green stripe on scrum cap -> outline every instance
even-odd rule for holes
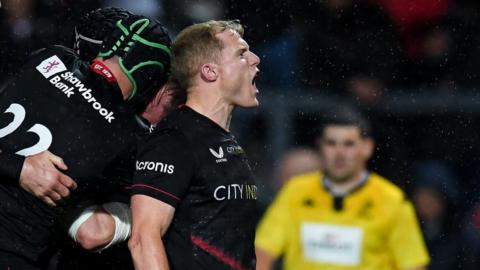
[[[136,31],[132,37],[132,40],[137,41],[145,45],[162,50],[170,56],[171,52],[169,48],[163,44],[149,41],[141,37],[140,35],[150,23],[149,19],[144,18],[136,21],[130,25],[129,30],[123,25],[121,20],[117,21],[116,26],[124,33],[115,43],[114,47],[106,52],[101,52],[97,55],[100,57],[107,57],[111,55],[115,51],[116,51],[125,40],[124,34],[127,37],[133,29],[138,25],[141,24],[140,28]],[[164,71],[164,66],[161,62],[152,60],[143,62],[136,65],[129,71],[125,66],[124,61],[122,57],[119,57],[119,65],[122,70],[126,75],[132,84],[132,91],[128,98],[128,100],[132,99],[136,94],[138,89],[136,81],[133,77],[132,73],[141,68],[145,66],[151,65],[155,65],[160,66]],[[127,52],[131,49],[130,46],[133,46],[134,42],[130,41],[127,43],[129,47],[125,47],[123,50]]]
[[[132,38],[133,40],[138,41],[147,46],[148,46],[160,49],[164,51],[169,55],[171,54],[171,53],[170,49],[166,46],[160,43],[152,42],[145,39],[141,37],[141,34],[144,30],[150,23],[149,19],[143,18],[145,19],[140,19],[136,21],[130,26],[130,30],[133,31],[133,28],[139,24],[143,24],[135,33]]]
[[[136,94],[138,89],[137,88],[137,84],[134,78],[133,77],[132,73],[141,68],[147,66],[151,65],[155,65],[160,66],[164,71],[164,66],[161,62],[157,61],[147,61],[140,63],[136,65],[131,69],[127,70],[123,63],[123,58],[120,65],[124,67],[121,69],[125,72],[132,83],[132,91],[128,99],[129,100],[133,98]]]
[[[164,45],[164,44],[153,42],[147,40],[138,35],[137,35],[134,34],[133,38],[132,36],[132,39],[141,43],[147,46],[148,46],[160,49],[162,50],[169,55],[171,55],[171,51],[169,47]]]
[[[142,24],[132,37],[132,40],[137,41],[145,45],[162,50],[169,55],[171,55],[171,51],[169,47],[163,44],[149,41],[141,37],[140,35],[150,23],[149,19],[143,18],[145,19],[140,19],[131,24],[129,28],[130,31],[123,25],[121,20],[117,21],[116,25],[127,37],[137,25]],[[122,35],[119,40],[117,40],[113,48],[106,52],[99,52],[98,57],[104,58],[109,56],[120,47],[121,43],[125,42],[125,37]],[[129,41],[127,46],[133,46],[134,42]]]
[[[117,50],[119,45],[123,42],[125,38],[124,36],[128,36],[130,32],[128,30],[125,26],[124,27],[121,20],[118,20],[115,25],[123,32],[123,35],[115,42],[113,47],[112,48],[105,52],[99,52],[97,56],[98,57],[104,58],[109,57]]]

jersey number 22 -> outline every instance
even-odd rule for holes
[[[36,123],[26,132],[31,132],[37,134],[40,140],[34,145],[30,147],[17,151],[16,154],[24,156],[28,156],[37,154],[46,150],[48,150],[52,142],[52,135],[49,129],[43,125]],[[0,128],[0,139],[12,133],[19,128],[25,119],[26,113],[25,108],[21,105],[17,103],[12,103],[7,109],[4,113],[12,113],[14,116],[13,121],[6,126],[7,127]]]

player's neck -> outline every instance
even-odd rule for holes
[[[330,189],[332,194],[340,196],[346,195],[358,187],[358,186],[362,184],[365,179],[366,170],[361,170],[348,179],[344,179],[343,181],[337,181],[334,179],[329,178],[329,183]]]
[[[234,107],[233,105],[229,104],[219,95],[214,91],[208,91],[204,89],[189,89],[187,98],[186,105],[194,110],[210,119],[224,129],[229,131],[231,120],[232,114]]]
[[[100,58],[95,59],[101,61],[112,73],[115,78],[120,89],[124,100],[127,100],[131,93],[133,87],[131,82],[124,72],[121,69],[118,63],[118,57],[114,56],[114,57],[107,59],[104,60]]]

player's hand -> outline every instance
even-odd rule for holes
[[[20,186],[24,189],[44,202],[51,206],[56,206],[59,201],[70,196],[70,190],[76,189],[77,185],[70,177],[62,173],[60,170],[67,170],[68,168],[62,159],[48,151],[44,151],[44,152],[34,155],[26,157],[22,169],[20,176]]]

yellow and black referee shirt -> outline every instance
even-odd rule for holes
[[[368,175],[363,185],[343,198],[336,198],[332,196],[324,182],[325,178],[318,172],[296,177],[287,183],[267,211],[258,227],[255,244],[276,257],[284,256],[284,270],[348,270],[352,269],[365,270],[387,270],[408,269],[428,265],[430,259],[424,242],[412,204],[406,200],[402,191],[384,178],[374,173]]]

